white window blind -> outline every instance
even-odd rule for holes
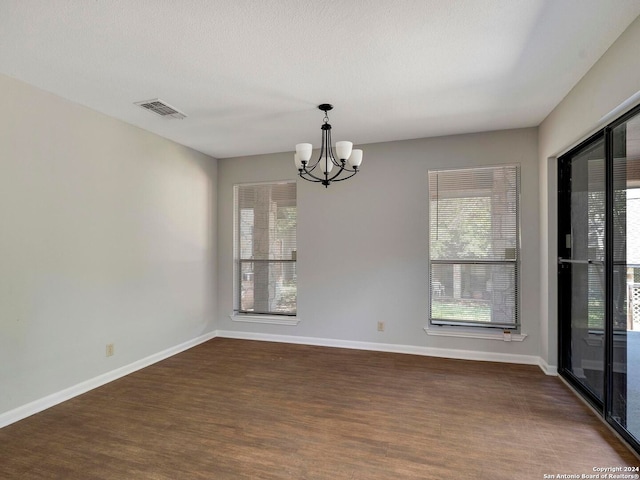
[[[514,165],[429,172],[430,236],[430,323],[434,325],[454,325],[479,326],[516,329],[519,325],[518,316],[519,305],[518,292],[519,264],[519,167]]]
[[[296,203],[296,182],[241,185],[234,186],[234,248],[236,272],[236,311],[240,313],[263,314],[295,315],[297,299],[296,258],[297,251],[296,238],[297,210]]]

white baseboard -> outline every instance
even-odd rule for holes
[[[545,360],[540,357],[538,365],[545,374],[551,376],[558,376],[557,366],[550,366]]]
[[[213,331],[144,358],[127,365],[118,368],[55,393],[16,408],[7,412],[0,414],[0,428],[4,427],[70,399],[141,369],[177,354],[216,337],[217,332]]]
[[[299,344],[397,353],[458,359],[536,365],[547,375],[557,375],[557,367],[548,365],[543,359],[538,356],[440,348],[333,339],[220,330],[216,330],[200,336],[137,361],[108,372],[4,413],[0,414],[0,428],[4,427],[96,388],[165,359],[217,337]]]
[[[354,341],[309,337],[267,334],[260,333],[217,330],[216,337],[264,341],[344,348],[387,352],[468,360],[497,362],[532,365],[538,365],[546,375],[554,375],[555,367],[549,367],[540,357],[531,355],[509,354],[493,352],[463,350],[416,346]]]

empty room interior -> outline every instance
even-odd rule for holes
[[[0,0],[0,391],[0,479],[465,479],[640,478],[640,0],[432,0],[36,1]]]

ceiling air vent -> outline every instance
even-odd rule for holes
[[[165,118],[173,118],[182,119],[186,118],[186,114],[179,111],[162,100],[158,99],[146,100],[148,101],[135,102],[135,104],[149,111],[161,116]]]

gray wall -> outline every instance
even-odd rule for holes
[[[541,224],[540,236],[541,262],[541,356],[550,365],[557,365],[557,249],[556,242],[557,232],[556,157],[581,141],[613,119],[604,117],[622,103],[640,91],[640,63],[638,59],[640,40],[640,16],[627,29],[543,122],[539,128],[539,149]]]
[[[179,344],[214,329],[215,294],[215,210],[216,160],[124,123],[9,78],[0,76],[0,195],[0,414]],[[115,343],[115,355],[106,359],[105,344]]]
[[[298,179],[298,312],[301,322],[296,326],[269,325],[232,322],[229,317],[233,308],[233,185],[237,183],[292,179],[296,175],[291,153],[287,153],[218,160],[218,328],[224,330],[354,341],[530,355],[539,355],[539,231],[537,147],[537,128],[514,130],[365,145],[362,172],[350,180],[332,185],[327,188]],[[427,336],[423,330],[428,320],[428,169],[518,163],[522,165],[522,331],[530,336],[525,341],[508,343],[490,340]],[[377,332],[377,321],[386,322],[386,332]]]

